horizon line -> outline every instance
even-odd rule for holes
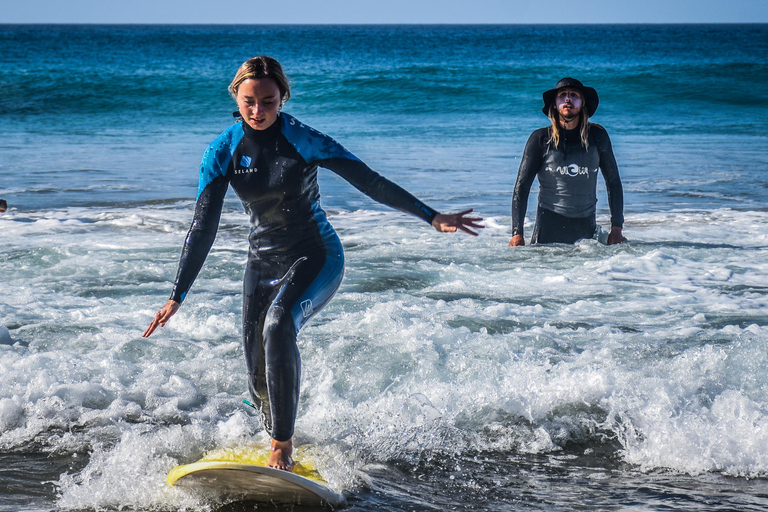
[[[286,23],[282,22],[262,23],[216,22],[100,22],[96,21],[88,22],[62,22],[30,21],[28,22],[0,22],[0,26],[42,25],[79,26],[89,25],[100,26],[232,26],[533,26],[569,26],[580,25],[584,26],[605,25],[632,25],[636,26],[649,25],[768,25],[768,21],[748,22],[744,21],[724,22],[690,22],[680,21],[658,22],[598,22],[586,23],[582,22],[564,23],[534,22],[478,22],[470,23],[448,22],[426,22],[422,23],[414,22],[349,22],[327,23],[310,23],[300,22]]]

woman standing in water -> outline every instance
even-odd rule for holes
[[[320,205],[316,171],[319,166],[332,170],[374,200],[421,218],[441,232],[463,231],[474,236],[482,218],[466,217],[472,210],[454,214],[440,214],[395,184],[382,177],[331,138],[301,123],[280,109],[290,96],[288,80],[278,62],[270,57],[261,56],[245,61],[228,88],[238,106],[237,121],[210,145],[201,162],[198,195],[193,221],[183,247],[173,292],[170,299],[155,316],[142,336],[149,337],[158,326],[164,326],[178,310],[206,258],[215,238],[226,191],[230,185],[241,200],[251,223],[248,260],[244,278],[243,337],[250,393],[260,412],[265,426],[272,439],[269,466],[290,471],[292,467],[292,441],[299,397],[300,361],[296,340],[300,328],[331,299],[342,281],[344,258],[341,244]]]
[[[578,79],[562,78],[554,88],[543,93],[544,106],[542,111],[550,120],[551,126],[534,131],[527,142],[521,162],[512,201],[512,238],[508,246],[524,246],[523,225],[530,191],[534,178],[538,177],[540,186],[536,219],[531,244],[572,243],[585,238],[593,238],[597,229],[595,215],[597,199],[596,190],[598,167],[602,173],[606,184],[611,215],[611,228],[607,244],[611,245],[626,241],[622,234],[623,220],[623,189],[608,133],[602,126],[590,122],[589,118],[596,112],[599,101],[595,88],[585,87]]]

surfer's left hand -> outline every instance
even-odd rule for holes
[[[617,226],[612,226],[607,241],[607,245],[612,245],[622,243],[628,241],[622,234],[622,228]]]
[[[159,326],[164,327],[168,321],[178,310],[181,304],[173,300],[169,300],[158,312],[142,336],[143,337],[149,337],[155,330]]]
[[[471,229],[481,229],[485,227],[479,223],[484,219],[477,217],[466,217],[467,214],[471,213],[474,209],[470,209],[454,214],[437,214],[434,218],[431,224],[437,231],[444,232],[455,232],[459,230],[463,231],[476,237],[478,233]]]

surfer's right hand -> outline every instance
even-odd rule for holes
[[[142,336],[143,337],[149,337],[155,330],[159,326],[164,327],[168,321],[178,310],[181,304],[173,300],[169,300],[158,312]]]
[[[524,236],[520,234],[515,234],[508,245],[510,247],[520,246],[524,246],[525,245]]]
[[[483,221],[482,217],[467,217],[466,215],[474,211],[472,208],[455,214],[437,214],[431,222],[432,226],[439,232],[454,232],[460,230],[474,236],[479,234],[472,229],[481,229],[485,227],[478,223]]]

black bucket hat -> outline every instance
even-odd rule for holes
[[[593,115],[597,109],[599,102],[599,98],[597,92],[594,88],[584,86],[579,80],[570,77],[566,77],[557,82],[555,88],[548,90],[543,93],[544,106],[541,111],[548,116],[548,110],[559,90],[565,88],[572,88],[580,90],[586,102],[587,111],[589,118]]]

